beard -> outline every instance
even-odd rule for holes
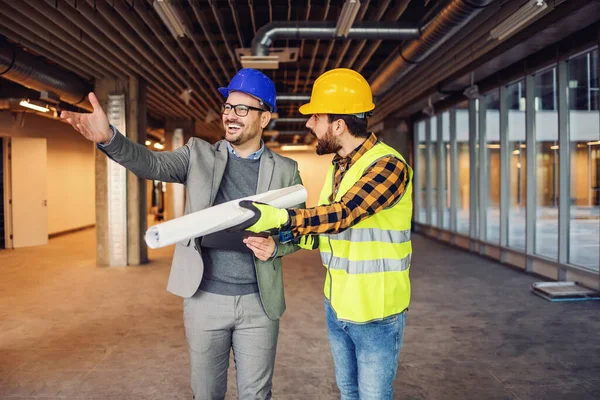
[[[324,137],[318,140],[316,148],[316,152],[318,155],[333,154],[338,152],[342,147],[340,143],[338,138],[333,135],[331,125],[327,131]],[[311,130],[311,134],[316,137],[316,134]]]
[[[260,125],[260,121],[256,121],[249,125],[244,125],[237,121],[227,121],[226,124],[230,122],[235,122],[241,125],[240,133],[239,131],[233,139],[227,139],[227,127],[225,127],[226,131],[225,138],[228,141],[233,145],[238,146],[242,145],[252,140],[261,134]]]

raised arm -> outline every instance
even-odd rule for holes
[[[77,131],[87,139],[96,143],[99,149],[112,159],[137,175],[142,178],[170,182],[185,183],[189,164],[190,143],[172,152],[154,152],[148,149],[143,145],[135,143],[111,128],[107,117],[94,94],[90,92],[89,99],[93,109],[93,113],[78,113],[66,111],[61,111],[61,118],[67,121]]]

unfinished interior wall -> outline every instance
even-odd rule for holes
[[[9,137],[38,137],[47,139],[48,213],[48,231],[50,235],[94,225],[95,221],[94,149],[94,145],[75,131],[67,124],[31,113],[14,113],[3,110],[0,114],[0,136]],[[15,179],[28,179],[24,177],[15,177]]]

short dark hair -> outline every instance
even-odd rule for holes
[[[339,119],[344,121],[349,131],[353,136],[361,138],[365,138],[369,137],[369,133],[367,130],[367,118],[360,118],[354,115],[338,114],[328,114],[328,120],[330,124]]]

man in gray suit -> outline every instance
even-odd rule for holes
[[[279,321],[285,309],[281,264],[281,257],[297,250],[298,246],[291,243],[279,243],[278,237],[243,237],[238,233],[222,233],[177,243],[172,264],[167,290],[184,298],[184,320],[191,365],[191,384],[195,399],[223,399],[226,392],[230,350],[232,348],[236,366],[238,395],[240,399],[270,399]],[[231,200],[301,183],[296,161],[275,154],[264,146],[261,135],[276,108],[275,86],[269,78],[257,70],[241,69],[226,88],[218,89],[227,100],[222,107],[222,119],[226,138],[212,145],[198,138],[191,138],[186,145],[174,151],[157,153],[129,140],[112,127],[93,93],[88,97],[95,110],[90,115],[62,111],[61,116],[86,138],[96,143],[107,156],[142,178],[185,184],[187,189],[185,213],[191,213]]]

